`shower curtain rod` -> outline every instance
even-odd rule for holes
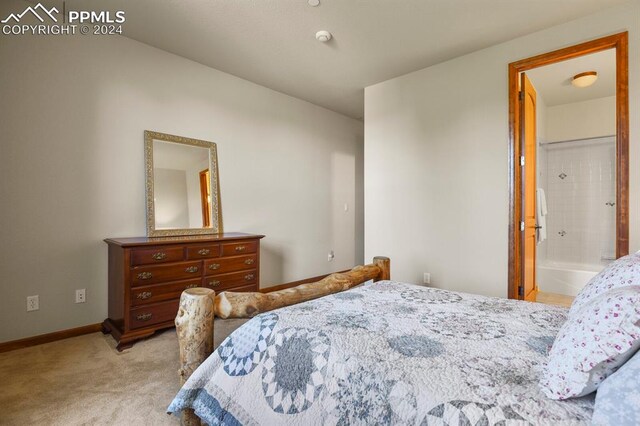
[[[575,139],[565,140],[549,142],[540,142],[540,145],[550,145],[566,143],[575,142],[594,141],[602,139],[612,138],[613,136],[614,140],[616,136],[615,134],[613,135],[604,136],[596,137],[585,138]]]

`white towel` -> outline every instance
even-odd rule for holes
[[[536,192],[537,197],[537,201],[540,207],[540,212],[541,216],[546,216],[548,213],[547,208],[546,195],[543,189],[542,188],[538,188]]]
[[[537,188],[536,193],[536,213],[537,225],[541,228],[538,228],[537,236],[537,240],[538,244],[542,243],[547,237],[546,222],[547,208],[546,197],[543,188]]]

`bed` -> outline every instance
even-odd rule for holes
[[[588,424],[593,411],[593,396],[557,401],[546,398],[538,388],[539,376],[556,333],[566,318],[566,308],[454,292],[397,282],[385,279],[274,310],[261,310],[245,299],[240,304],[252,306],[249,310],[257,315],[230,335],[188,378],[168,409],[174,415],[185,411],[183,423],[199,418],[208,424],[274,425],[278,424],[333,425],[362,424],[461,425],[554,424]],[[361,283],[350,282],[346,288]]]

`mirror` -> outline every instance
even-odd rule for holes
[[[148,237],[211,234],[222,233],[222,225],[216,143],[150,131],[145,131],[146,195],[147,217],[147,233]]]

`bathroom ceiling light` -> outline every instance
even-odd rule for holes
[[[582,88],[590,86],[596,82],[598,75],[596,71],[589,71],[587,72],[580,73],[572,77],[572,85],[576,87]]]
[[[331,41],[332,36],[330,32],[323,30],[319,31],[318,31],[315,36],[317,40],[324,43],[329,41],[330,39]]]
[[[315,7],[319,6],[320,2],[320,0],[308,0],[308,4],[313,7]]]

